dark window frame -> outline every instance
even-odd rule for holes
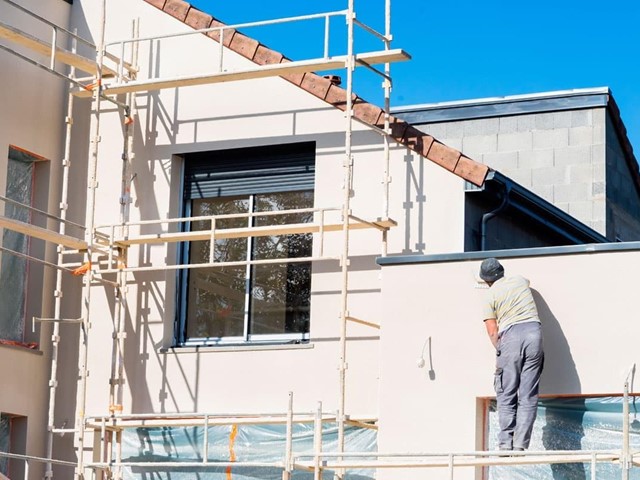
[[[192,217],[194,205],[201,199],[200,205],[215,204],[225,205],[224,199],[250,198],[251,206],[261,198],[266,198],[267,209],[258,211],[270,211],[268,205],[273,198],[288,198],[292,195],[291,201],[304,203],[303,208],[313,207],[313,197],[315,177],[315,142],[275,145],[206,152],[184,154],[182,213],[184,217]],[[211,325],[188,325],[200,310],[190,311],[193,318],[189,319],[189,295],[197,294],[197,287],[190,287],[190,276],[203,271],[215,271],[221,267],[182,269],[177,272],[176,314],[174,346],[199,346],[300,343],[308,342],[309,336],[311,262],[283,263],[285,273],[280,273],[284,301],[280,308],[280,325],[285,331],[268,332],[270,326],[267,322],[263,332],[256,333],[261,321],[269,318],[268,307],[257,316],[256,312],[259,301],[255,289],[260,267],[248,266],[244,277],[246,297],[249,301],[242,312],[237,306],[232,310],[237,316],[242,315],[244,319],[241,335],[228,335],[221,333],[211,336],[212,327],[218,320],[203,321]],[[294,252],[293,256],[307,257],[312,255],[312,234],[301,234],[275,237],[246,237],[246,252],[250,255],[256,255],[255,243],[271,238],[282,238],[298,246],[304,254],[296,255],[296,250],[285,250],[289,253]],[[179,245],[179,261],[184,264],[189,263],[193,254],[202,258],[200,251],[209,249],[210,243],[195,247],[189,241]],[[297,286],[290,276],[303,274],[302,283],[308,277],[308,285],[303,285],[298,296],[292,305],[299,310],[297,321],[290,321],[290,289]],[[276,219],[282,216],[271,217],[257,216],[248,218],[248,222],[260,222],[267,218]],[[304,220],[293,219],[293,223],[312,221],[313,217],[312,213],[304,215]],[[183,231],[201,228],[188,222],[183,225]],[[229,332],[222,327],[215,326],[214,331]],[[207,332],[204,337],[193,333],[198,330]],[[276,330],[277,318],[271,327]],[[293,207],[285,206],[286,210],[297,207],[299,203]],[[236,317],[235,329],[239,323]],[[214,199],[223,199],[220,203]]]

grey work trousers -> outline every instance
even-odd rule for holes
[[[506,450],[523,450],[529,447],[533,425],[537,414],[539,383],[544,361],[544,355],[540,322],[527,322],[513,325],[499,336],[496,354],[496,369],[494,383],[496,394],[500,431],[498,435],[499,448]]]

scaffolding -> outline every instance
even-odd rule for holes
[[[0,21],[0,37],[50,59],[48,65],[0,44],[1,49],[69,83],[60,210],[57,231],[0,216],[0,227],[57,245],[55,292],[54,318],[36,318],[34,321],[53,323],[46,458],[0,452],[0,457],[25,461],[25,478],[29,478],[29,462],[45,463],[47,479],[53,478],[53,464],[75,469],[76,479],[100,473],[110,478],[122,478],[123,467],[147,469],[173,466],[167,462],[123,462],[121,455],[122,430],[129,428],[196,426],[251,424],[277,423],[286,424],[286,448],[281,462],[210,462],[205,454],[201,462],[179,463],[179,467],[274,467],[282,470],[284,480],[288,480],[294,470],[313,472],[315,480],[322,478],[323,471],[333,471],[338,479],[353,468],[447,468],[452,479],[456,467],[587,462],[591,464],[594,479],[598,462],[621,462],[627,475],[631,465],[640,465],[640,454],[630,452],[628,441],[628,387],[625,383],[625,443],[621,451],[526,452],[508,456],[494,452],[471,452],[442,454],[418,453],[345,452],[345,426],[376,428],[376,418],[352,418],[346,413],[347,324],[351,322],[379,329],[376,323],[349,314],[349,276],[350,232],[367,228],[381,232],[381,255],[387,254],[387,232],[398,224],[389,217],[390,97],[392,83],[389,63],[410,59],[405,51],[391,48],[391,0],[385,0],[385,30],[383,34],[356,19],[354,0],[348,0],[347,10],[202,29],[185,33],[140,37],[137,21],[132,26],[131,38],[110,43],[105,42],[106,0],[101,0],[99,41],[97,46],[33,13],[11,0],[0,0],[52,29],[49,43]],[[339,326],[338,411],[333,414],[324,413],[320,403],[316,412],[294,412],[292,392],[286,414],[255,414],[215,415],[211,413],[123,415],[125,313],[128,275],[136,272],[326,260],[339,261],[341,278]],[[225,219],[252,217],[257,213],[179,218],[131,222],[129,218],[133,140],[134,94],[140,92],[337,69],[346,68],[345,143],[344,147],[342,204],[335,207],[259,212],[260,216],[313,213],[313,222],[256,227],[219,228]],[[354,215],[351,208],[353,173],[352,135],[354,119],[353,71],[362,66],[383,78],[384,102],[384,127],[374,130],[381,134],[384,150],[382,216],[371,221]],[[127,250],[132,246],[222,239],[299,234],[314,234],[319,254],[313,257],[217,262],[212,253],[207,263],[184,265],[130,265]],[[225,33],[238,29],[309,20],[325,19],[324,57],[224,71]],[[215,33],[218,38],[220,59],[217,71],[190,76],[140,79],[137,61],[139,44],[166,38]],[[114,328],[109,387],[109,413],[101,417],[86,417],[87,371],[92,312],[91,291],[95,281],[115,288]],[[104,100],[117,107],[125,120],[119,222],[111,225],[97,225],[95,216],[101,109]],[[74,99],[91,98],[93,103],[88,174],[87,216],[83,239],[67,233],[72,117]],[[55,409],[60,325],[66,323],[80,326],[76,425],[72,428],[55,426]],[[84,255],[85,270],[81,318],[62,319],[62,275],[78,266],[77,256]],[[314,423],[314,454],[296,455],[291,449],[293,423]],[[347,27],[347,54],[338,56],[329,56],[329,20],[335,17],[344,17]],[[53,459],[54,434],[74,433],[77,464]],[[381,51],[358,53],[354,51],[354,29],[361,28],[383,42]],[[322,452],[322,422],[335,422],[338,426],[338,447],[336,452]],[[324,255],[325,234],[342,233],[341,253],[337,256]],[[86,438],[89,433],[100,440],[94,448],[94,462],[85,462]],[[199,220],[211,221],[209,230],[185,231],[179,226]],[[78,54],[78,42],[98,52],[95,59]],[[70,39],[70,50],[57,46],[62,35]],[[142,227],[154,226],[160,233],[141,233]],[[56,62],[67,65],[70,73],[59,73]],[[108,52],[108,48],[119,48],[120,56]],[[84,72],[88,77],[78,78],[75,71]],[[332,212],[340,221],[329,221]],[[115,273],[116,281],[104,277]],[[206,434],[203,449],[207,451]],[[374,67],[383,64],[383,71]]]

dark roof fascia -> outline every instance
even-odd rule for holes
[[[549,247],[541,247],[517,249],[483,251],[419,255],[403,255],[382,257],[376,258],[376,263],[383,266],[455,262],[462,261],[476,261],[491,257],[500,258],[519,258],[576,254],[589,254],[615,252],[640,251],[640,242],[618,242],[616,243],[592,244]]]
[[[392,113],[410,123],[421,124],[508,116],[515,115],[606,107],[609,103],[611,95],[609,88],[601,88],[597,89],[562,92],[555,94],[505,97],[493,99],[482,99],[465,102],[451,102],[439,104],[399,107],[392,109]]]
[[[524,214],[554,230],[559,234],[578,244],[591,243],[608,243],[608,239],[599,233],[544,199],[497,171],[490,171],[484,184],[495,183],[501,187],[490,191],[509,191],[509,205]],[[490,189],[484,188],[487,192]]]

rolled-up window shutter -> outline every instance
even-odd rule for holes
[[[310,190],[314,189],[315,163],[315,141],[283,145],[256,147],[206,152],[185,155],[185,199],[190,200],[194,199],[289,191]]]

